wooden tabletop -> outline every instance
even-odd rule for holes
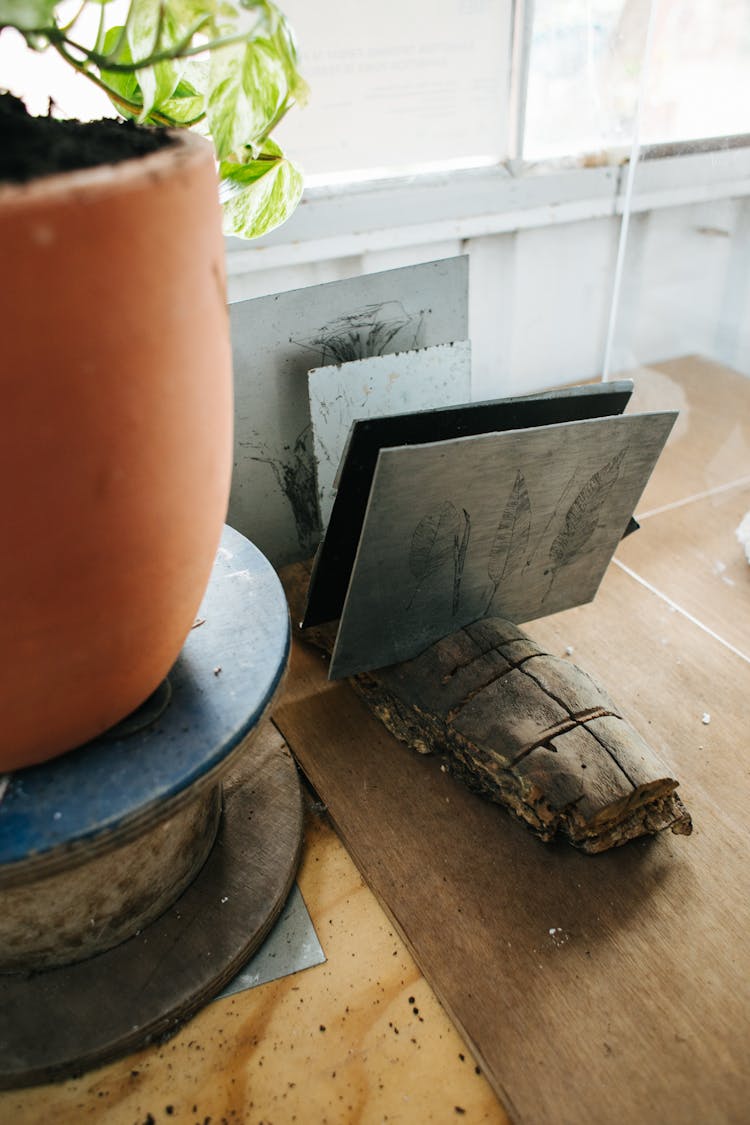
[[[169,1041],[60,1085],[0,1094],[0,1121],[23,1125],[52,1121],[59,1125],[100,1121],[120,1125],[163,1122],[264,1123],[309,1122],[507,1122],[500,1102],[419,969],[398,929],[410,936],[408,924],[380,906],[326,818],[308,801],[306,837],[299,884],[328,960],[322,965],[209,1005]],[[715,837],[745,832],[748,770],[737,770],[738,748],[746,745],[750,646],[750,571],[733,532],[750,507],[750,381],[707,361],[688,357],[637,371],[634,409],[680,408],[682,414],[637,512],[643,529],[622,544],[594,604],[533,623],[532,636],[552,651],[574,650],[574,659],[604,681],[637,715],[655,750],[675,765],[686,804],[698,803],[696,837],[679,842],[680,863],[690,848],[709,850],[712,824]],[[750,1079],[737,1073],[717,1077],[716,1121],[741,1121],[735,1106],[750,1103]],[[695,962],[695,989],[709,992],[730,1011],[735,1003],[717,966]],[[300,647],[296,650],[289,691],[299,697],[318,672],[319,657]],[[660,1112],[659,1121],[706,1121],[711,1076],[695,1073],[695,1114]],[[727,963],[750,969],[747,935],[727,932]],[[571,1073],[568,1108],[587,1084],[587,1073]],[[658,1070],[658,1060],[638,1057],[637,1033],[628,1064]],[[729,927],[734,904],[722,902],[718,869],[714,897]],[[543,1102],[544,1060],[528,1060]],[[746,1018],[732,1029],[747,1055],[749,1031]],[[644,965],[644,987],[659,981],[658,966]],[[663,1002],[690,1007],[690,998],[664,995]],[[614,961],[612,975],[639,967]],[[692,1028],[677,1025],[674,1036],[690,1037]],[[567,1108],[557,1120],[575,1120]],[[721,1102],[727,1085],[733,1096]]]

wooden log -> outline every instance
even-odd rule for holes
[[[656,755],[620,713],[608,694],[581,669],[564,659],[546,653],[515,624],[495,617],[482,619],[435,642],[414,659],[349,678],[351,684],[395,737],[421,753],[440,753],[447,768],[474,791],[510,809],[545,842],[560,835],[585,852],[596,853],[668,828],[686,836],[692,831],[692,820],[676,792],[678,781],[668,776]],[[301,620],[309,574],[309,564],[296,564],[281,574],[295,621]],[[331,654],[335,637],[335,623],[307,628],[301,636]]]

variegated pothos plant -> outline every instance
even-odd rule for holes
[[[271,0],[131,0],[123,23],[112,20],[108,0],[84,0],[70,18],[63,18],[61,0],[0,0],[0,31],[9,26],[19,31],[33,50],[51,49],[81,74],[105,91],[121,116],[152,125],[192,128],[212,139],[218,164],[226,233],[254,238],[283,222],[297,206],[302,190],[302,177],[270,135],[294,103],[304,102],[308,89],[297,68],[297,55],[293,34],[283,14]],[[82,41],[77,30],[83,10],[93,6],[99,9],[97,33],[91,42]]]

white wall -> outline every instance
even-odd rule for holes
[[[466,252],[470,257],[470,329],[473,353],[473,394],[477,398],[528,392],[555,384],[592,378],[601,375],[620,226],[618,215],[541,225],[468,239],[457,238],[369,251],[325,260],[234,273],[229,277],[231,301]],[[750,200],[746,197],[658,208],[631,216],[612,366],[614,372],[684,354],[699,353],[750,374]]]
[[[637,363],[664,359],[677,354],[700,353],[735,368],[750,376],[750,200],[727,200],[636,215],[631,222],[625,277],[616,338],[615,366],[624,368]]]

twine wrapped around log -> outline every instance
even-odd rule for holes
[[[349,682],[393,735],[420,753],[442,753],[447,768],[474,791],[512,810],[545,842],[560,835],[585,852],[596,853],[668,828],[686,836],[692,831],[692,819],[676,793],[678,781],[668,776],[656,755],[621,714],[604,689],[573,663],[545,652],[516,625],[499,617],[484,618],[441,639],[411,660],[352,677]],[[310,572],[302,564],[287,569],[283,577],[295,620],[299,619]],[[330,654],[335,637],[335,624],[306,629],[301,636]]]

